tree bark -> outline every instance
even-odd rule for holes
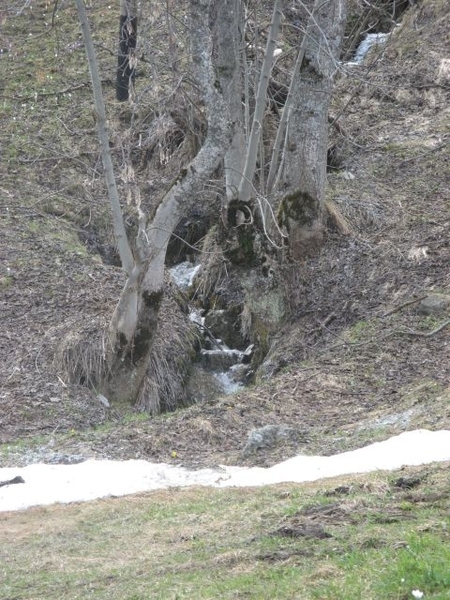
[[[289,237],[289,245],[292,256],[298,260],[322,243],[322,213],[325,193],[328,135],[328,111],[331,95],[333,78],[336,71],[339,57],[339,50],[345,26],[345,0],[324,0],[316,4],[307,29],[304,44],[304,55],[297,77],[292,83],[292,101],[287,110],[290,110],[286,140],[284,169],[282,179],[282,201],[280,209],[280,220]]]
[[[225,226],[227,225],[227,212],[229,203],[236,198],[245,163],[246,141],[244,131],[244,117],[242,103],[242,76],[240,67],[243,44],[242,0],[225,0],[217,3],[217,10],[215,30],[215,36],[217,48],[217,64],[220,81],[224,91],[224,97],[229,107],[232,123],[233,137],[229,148],[225,155],[224,161],[225,175],[225,195],[222,202],[222,219]],[[230,27],[225,29],[222,25],[224,19],[229,19]],[[230,84],[226,83],[230,80],[230,70],[232,74]]]
[[[112,212],[114,230],[119,253],[123,269],[130,276],[134,267],[134,258],[128,240],[125,228],[114,171],[110,149],[105,106],[96,56],[93,42],[85,7],[84,0],[75,0],[77,7],[89,68],[93,90],[97,131],[102,153],[102,161],[104,166],[110,204]]]
[[[129,97],[130,88],[134,82],[135,76],[136,59],[135,53],[137,42],[137,19],[136,0],[121,0],[119,38],[118,63],[116,85],[116,97],[118,101],[126,101]]]

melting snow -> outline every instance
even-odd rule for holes
[[[83,501],[109,496],[118,496],[170,487],[199,486],[226,487],[257,486],[286,482],[302,482],[340,475],[392,469],[438,461],[450,460],[450,430],[435,431],[418,430],[403,433],[388,440],[375,443],[360,449],[328,457],[318,456],[298,456],[285,461],[270,468],[222,467],[193,471],[180,467],[163,463],[157,464],[141,460],[115,461],[104,461],[88,460],[79,464],[67,465],[34,464],[23,468],[0,468],[0,481],[9,480],[20,475],[26,483],[0,487],[0,511],[18,510],[37,505]]]

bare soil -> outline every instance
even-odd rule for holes
[[[196,467],[221,463],[270,465],[300,452],[328,454],[355,448],[409,429],[450,428],[450,332],[448,308],[427,316],[419,311],[420,299],[433,293],[450,294],[450,172],[449,157],[450,123],[449,10],[444,0],[424,0],[410,9],[385,46],[363,66],[344,68],[337,81],[331,116],[339,117],[342,169],[330,173],[328,195],[345,219],[352,233],[343,236],[330,222],[325,245],[319,254],[286,269],[291,283],[292,315],[276,337],[256,384],[240,392],[154,418],[123,407],[105,408],[88,388],[67,383],[53,364],[54,354],[63,335],[109,316],[123,284],[120,269],[104,258],[115,253],[110,237],[108,212],[93,124],[88,79],[78,33],[68,7],[61,13],[72,18],[61,23],[54,37],[38,37],[49,28],[45,3],[37,3],[33,15],[8,16],[1,32],[1,43],[10,50],[0,60],[2,90],[0,185],[0,422],[1,464],[6,466],[41,460],[70,460],[70,456],[150,459],[174,462]],[[270,424],[287,425],[297,434],[273,447],[259,448],[249,455],[242,453],[251,430]],[[112,125],[120,120],[123,108],[115,104],[108,78],[113,61],[106,51],[101,58]],[[91,11],[94,25],[104,22],[112,28],[104,2]],[[43,60],[60,43],[61,62]]]

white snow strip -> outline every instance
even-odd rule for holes
[[[450,460],[450,430],[432,431],[418,430],[403,433],[383,442],[378,442],[357,450],[328,457],[314,456],[297,456],[269,468],[223,467],[193,471],[165,463],[156,464],[141,460],[115,461],[102,461],[90,460],[74,465],[56,465],[36,464],[21,468],[0,468],[0,483],[20,475],[26,483],[0,487],[0,512],[24,509],[31,506],[86,501],[109,496],[119,496],[163,488],[191,486],[231,487],[259,486],[285,482],[303,482],[347,474],[396,469],[401,467]]]

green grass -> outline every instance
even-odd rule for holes
[[[56,506],[0,515],[0,597],[20,600],[93,598],[117,600],[130,599],[285,599],[406,600],[414,589],[422,591],[426,600],[450,598],[450,538],[448,466],[415,468],[409,472],[421,481],[413,490],[399,489],[394,484],[399,476],[408,477],[408,472],[342,478],[314,484],[273,486],[264,488],[220,490],[206,489],[171,490],[68,506]],[[319,526],[333,537],[325,538],[281,535],[280,525],[302,532],[302,527]],[[346,494],[335,490],[342,484],[348,487]]]
[[[351,343],[355,343],[360,342],[368,336],[372,336],[376,331],[376,326],[374,322],[362,320],[354,324],[348,331],[348,341]]]

